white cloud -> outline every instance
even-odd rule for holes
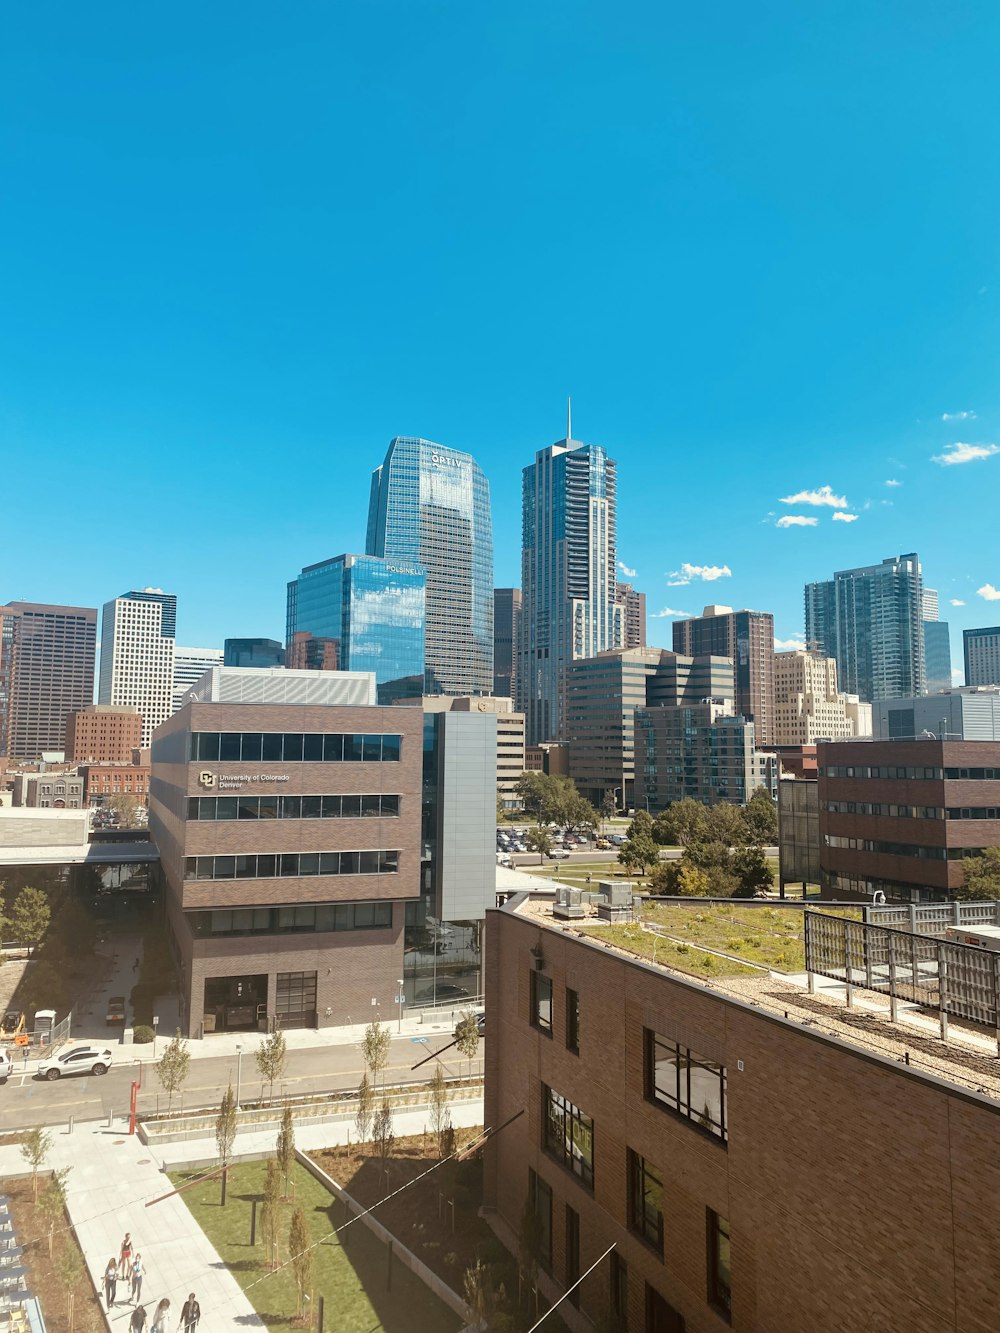
[[[617,560],[617,567],[620,573],[624,575],[628,579],[635,578],[637,575],[637,570],[629,567],[621,560]]]
[[[993,443],[979,444],[957,442],[947,448],[945,453],[932,457],[932,461],[946,466],[951,465],[962,464],[992,456],[1000,452],[1000,446]]]
[[[696,566],[684,561],[679,571],[672,571],[668,576],[668,586],[673,587],[686,586],[695,580],[712,582],[724,577],[731,577],[732,571],[728,565],[718,566]]]
[[[965,601],[957,598],[951,598],[950,601],[950,605],[957,607],[961,607],[966,605]]]
[[[964,685],[964,673],[963,668],[951,667],[951,682],[953,687],[960,687]]]
[[[986,583],[977,590],[977,594],[985,600],[990,601],[1000,601],[1000,589],[995,588],[991,583]]]
[[[835,495],[828,484],[813,490],[804,490],[792,495],[781,498],[781,503],[788,504],[804,504],[814,506],[827,506],[837,509],[845,509],[848,504],[846,497]]]
[[[858,516],[859,515],[840,511],[836,511],[832,516],[833,521],[839,521],[845,523],[852,523],[858,520]]]
[[[884,484],[888,487],[893,488],[899,487],[903,485],[903,483],[896,479],[887,479]]]
[[[971,410],[964,410],[953,413],[942,413],[941,421],[946,422],[972,420],[976,420],[977,416],[975,412]]]
[[[818,518],[810,516],[796,515],[787,515],[778,519],[775,526],[779,528],[800,527],[812,527],[818,525]]]
[[[650,613],[650,618],[686,618],[690,617],[691,613],[686,612],[667,607],[657,612]]]
[[[789,639],[783,640],[775,638],[774,645],[776,651],[793,651],[804,650],[805,646],[804,637],[797,635]]]

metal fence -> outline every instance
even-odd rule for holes
[[[947,1016],[961,1017],[994,1028],[1000,1051],[1000,952],[955,943],[920,933],[808,911],[803,915],[806,972],[844,983],[850,1005],[855,987],[889,995],[893,1020],[900,1000],[939,1011],[942,1036],[947,1036]]]
[[[951,926],[970,928],[1000,924],[1000,904],[993,902],[953,902],[949,903],[907,904],[878,906],[870,905],[865,907],[865,918],[870,924],[901,929],[920,934],[941,935]]]

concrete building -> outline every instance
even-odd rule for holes
[[[1000,741],[1000,686],[949,689],[934,695],[880,701],[874,707],[873,734],[877,740],[912,739],[933,736],[943,739],[955,739]]]
[[[857,698],[843,695],[837,690],[837,669],[835,660],[809,651],[798,650],[774,654],[775,685],[774,736],[777,747],[811,745],[818,739],[841,739],[871,734],[871,705],[861,703]]]
[[[634,589],[632,583],[618,582],[616,586],[616,601],[622,612],[622,622],[623,648],[641,648],[646,646],[646,595]]]
[[[176,633],[176,596],[153,587],[126,593],[106,603],[103,609],[98,703],[135,707],[143,718],[142,745],[148,748],[153,731],[173,712],[174,660]]]
[[[520,809],[522,804],[517,792],[517,785],[525,771],[525,715],[514,711],[512,699],[499,697],[439,696],[425,696],[422,702],[426,713],[444,712],[490,714],[495,718],[496,738],[496,797],[508,811]]]
[[[805,630],[807,647],[837,661],[839,686],[866,702],[921,694],[926,691],[922,573],[918,555],[912,553],[884,559],[881,564],[836,572],[832,580],[805,585]]]
[[[638,960],[601,937],[562,927],[547,906],[518,897],[487,917],[486,1125],[497,1128],[484,1149],[485,1211],[513,1251],[526,1203],[537,1215],[542,1295],[552,1305],[585,1274],[580,1287],[558,1307],[574,1333],[592,1328],[669,1333],[841,1333],[845,1330],[935,1333],[985,1333],[994,1328],[1000,1269],[994,1239],[1000,1224],[996,1145],[1000,1131],[1000,1097],[988,1056],[914,1035],[914,1027],[845,1008],[842,1002],[782,979],[712,976],[710,982]]]
[[[426,570],[425,692],[461,695],[488,695],[493,689],[493,546],[489,483],[476,461],[467,453],[418,438],[397,437],[392,440],[383,463],[372,475],[366,547],[367,555],[385,558],[391,565]]]
[[[174,661],[172,695],[172,711],[176,712],[183,706],[190,688],[199,681],[206,671],[223,664],[223,651],[211,648],[185,647],[177,645],[174,650]]]
[[[821,883],[830,896],[868,898],[881,891],[888,898],[914,901],[951,899],[964,882],[963,859],[1000,843],[1000,742],[927,739],[823,743],[817,745]]]
[[[711,656],[732,658],[735,671],[735,711],[755,724],[758,745],[775,744],[774,721],[774,631],[772,613],[747,610],[735,611],[728,606],[711,605],[705,607],[702,616],[673,622],[673,651],[688,656]]]
[[[12,602],[0,608],[0,758],[36,761],[43,752],[63,749],[69,715],[93,702],[95,667],[97,609],[24,602]]]
[[[60,810],[76,810],[85,808],[84,779],[75,772],[62,771],[53,773],[28,773],[15,775],[13,787],[13,806]]]
[[[616,602],[617,574],[616,557],[617,466],[603,448],[574,442],[568,422],[567,438],[537,452],[534,463],[523,470],[522,513],[522,630],[517,669],[517,707],[526,714],[527,744],[566,740],[568,675],[571,662],[623,645],[622,609]]]
[[[224,641],[223,658],[223,665],[233,667],[256,668],[271,668],[285,665],[285,649],[279,641],[267,638],[228,638]]]
[[[518,646],[521,629],[522,596],[520,588],[496,588],[494,592],[494,678],[493,692],[497,696],[515,698]]]
[[[758,786],[770,786],[774,771],[773,756],[755,746],[755,725],[741,716],[734,716],[729,700],[709,700],[700,704],[643,708],[636,711],[635,754],[635,806],[656,814],[679,799],[690,798],[711,806],[722,801],[744,805]]]
[[[963,632],[965,682],[967,686],[1000,685],[1000,626],[968,629]]]
[[[71,714],[67,724],[65,752],[67,760],[72,763],[129,763],[133,749],[141,746],[142,720],[136,708],[128,706],[104,705],[90,705]]]

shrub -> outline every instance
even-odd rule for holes
[[[147,1044],[154,1040],[155,1033],[153,1028],[145,1024],[139,1024],[133,1028],[133,1040],[134,1044]]]

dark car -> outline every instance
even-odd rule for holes
[[[436,1004],[471,999],[470,993],[462,987],[456,985],[444,983],[439,983],[435,986],[430,986],[415,994],[415,1004]]]

